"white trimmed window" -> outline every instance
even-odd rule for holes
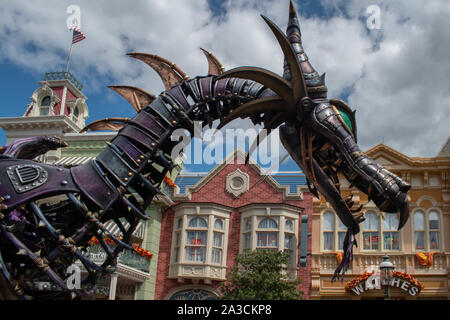
[[[365,214],[366,219],[363,223],[363,230],[362,234],[363,240],[363,244],[362,248],[365,250],[379,250],[379,239],[380,225],[379,220],[377,216],[377,213],[373,211],[370,211]]]
[[[361,229],[361,238],[359,242],[362,243],[361,250],[366,251],[395,251],[400,250],[400,232],[397,231],[399,220],[397,213],[387,213],[381,214],[374,210],[370,210],[365,213],[366,220],[360,225]],[[347,230],[347,228],[333,211],[327,209],[322,215],[321,225],[322,235],[321,239],[322,243],[322,250],[334,252],[343,250],[343,244]]]
[[[75,107],[72,114],[72,120],[76,123],[78,122],[79,114],[79,108],[77,107]]]
[[[324,251],[331,251],[339,250],[343,250],[343,244],[347,229],[341,221],[334,212],[330,211],[325,211],[322,216],[322,247]]]
[[[390,251],[391,250],[399,250],[399,243],[400,245],[399,237],[399,233],[397,230],[399,225],[399,221],[397,213],[386,213],[383,222],[383,234],[384,250]]]
[[[428,211],[427,213],[422,209],[418,209],[420,210],[415,211],[413,216],[414,232],[414,238],[415,250],[420,251],[441,250],[440,237],[440,216],[438,211],[433,209]]]
[[[298,235],[299,215],[302,209],[294,206],[282,204],[271,204],[270,206],[257,204],[252,204],[239,208],[242,214],[241,219],[241,235],[240,248],[242,253],[245,250],[261,250],[266,249],[286,252],[289,258],[287,268],[292,269],[296,268],[298,256]]]
[[[42,116],[47,116],[50,114],[51,98],[50,96],[47,96],[43,98],[40,105],[40,111],[39,115]]]
[[[204,204],[184,203],[174,207],[175,212],[173,229],[171,257],[169,269],[169,277],[198,277],[208,279],[225,279],[229,221],[231,210],[226,207],[214,204]],[[192,270],[196,270],[195,274],[191,274]]]

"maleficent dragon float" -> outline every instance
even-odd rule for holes
[[[285,56],[283,78],[268,70],[255,67],[241,67],[225,72],[221,64],[211,53],[204,51],[209,62],[209,74],[191,79],[173,63],[155,55],[136,53],[128,54],[150,65],[162,77],[166,90],[156,97],[141,89],[127,86],[111,87],[133,105],[138,114],[132,119],[111,118],[90,123],[83,131],[113,129],[119,133],[95,159],[83,165],[69,169],[40,163],[32,160],[50,150],[66,146],[63,141],[55,137],[41,137],[22,139],[0,149],[0,296],[4,299],[28,299],[73,298],[94,292],[96,282],[100,277],[113,271],[119,253],[124,249],[130,249],[130,238],[140,220],[147,218],[145,210],[159,191],[159,187],[165,175],[174,165],[169,155],[178,142],[170,140],[174,129],[185,128],[193,134],[195,120],[211,126],[214,120],[220,119],[219,129],[236,118],[250,118],[254,124],[261,124],[269,131],[279,127],[281,142],[307,177],[309,190],[316,196],[323,195],[348,229],[345,237],[343,258],[333,276],[333,280],[342,277],[351,262],[355,236],[360,230],[359,225],[364,219],[361,208],[354,208],[351,198],[343,198],[340,193],[338,174],[342,174],[351,184],[367,194],[380,210],[387,212],[400,212],[399,230],[405,225],[409,216],[407,196],[409,185],[367,157],[356,144],[357,134],[354,112],[340,99],[328,99],[324,75],[320,76],[310,63],[302,45],[300,29],[295,10],[291,2],[286,36],[269,18],[263,17],[275,36]],[[66,284],[66,268],[79,259],[88,273],[81,289],[69,289]],[[97,265],[86,257],[85,250],[91,237],[96,238],[108,256],[102,265]],[[108,232],[104,224],[109,221],[115,222],[123,235],[118,238]],[[42,291],[32,284],[38,281],[52,281],[54,291]],[[106,246],[104,236],[114,239],[116,247]],[[56,204],[49,202],[48,198],[58,196],[61,200]],[[259,139],[251,146],[250,152],[258,146]],[[164,170],[156,170],[155,163]]]

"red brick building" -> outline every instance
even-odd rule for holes
[[[286,267],[289,278],[299,277],[302,281],[301,287],[307,300],[310,296],[311,278],[311,263],[309,254],[311,250],[311,230],[312,196],[308,191],[303,174],[298,172],[270,175],[266,175],[256,163],[242,164],[245,154],[241,151],[237,150],[207,174],[193,177],[190,183],[183,182],[183,176],[178,177],[173,199],[175,204],[166,210],[162,219],[160,245],[157,267],[155,299],[202,299],[215,298],[220,295],[220,286],[238,254],[246,249],[269,249],[286,251],[291,259]]]

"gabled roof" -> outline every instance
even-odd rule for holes
[[[450,135],[447,139],[447,141],[445,142],[437,156],[440,157],[450,157]]]
[[[450,162],[448,159],[450,155],[445,154],[450,148],[449,141],[447,140],[437,157],[428,158],[424,157],[410,157],[382,143],[376,145],[365,152],[365,154],[380,164],[389,168],[396,169],[405,169],[405,167],[424,167],[428,166],[433,167],[444,166],[448,166]]]
[[[235,159],[240,161],[237,163],[244,163],[245,161],[246,153],[239,148],[237,148],[232,152],[219,164],[206,174],[184,175],[179,175],[175,181],[176,186],[174,189],[174,200],[186,200],[191,198],[191,194],[198,191],[219,173],[228,164],[235,163]],[[248,164],[261,178],[272,186],[277,192],[283,192],[283,197],[286,199],[302,199],[302,189],[306,188],[306,180],[303,174],[299,172],[297,175],[292,174],[284,175],[278,173],[273,175],[266,173],[255,161],[250,158]]]

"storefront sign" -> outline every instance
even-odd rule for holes
[[[360,295],[364,292],[369,290],[380,289],[385,283],[381,283],[380,276],[375,274],[375,272],[365,272],[360,276],[355,278],[347,283],[344,289],[348,291],[353,291],[355,294]],[[408,293],[409,295],[414,296],[418,294],[424,287],[422,283],[418,280],[413,277],[409,274],[403,272],[397,271],[393,271],[393,278],[389,281],[389,286],[399,288]]]
[[[379,275],[370,275],[365,281],[361,281],[356,283],[350,288],[355,294],[360,295],[365,291],[377,289],[381,289],[381,283]],[[403,290],[409,294],[409,295],[414,296],[419,292],[421,288],[407,280],[399,277],[395,277],[390,280],[389,286],[399,288]]]

